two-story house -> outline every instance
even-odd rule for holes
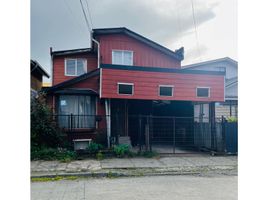
[[[172,51],[126,28],[107,28],[105,29],[94,29],[92,36],[92,48],[77,49],[60,51],[55,51],[51,50],[52,68],[52,87],[47,90],[49,103],[58,117],[58,121],[61,126],[76,132],[75,137],[80,138],[96,138],[99,134],[98,130],[105,130],[107,141],[109,147],[111,137],[122,138],[127,136],[133,145],[137,144],[138,136],[139,132],[137,127],[146,121],[139,121],[137,116],[172,116],[181,117],[194,119],[194,104],[198,102],[204,102],[209,104],[209,108],[212,114],[214,112],[215,102],[224,102],[224,83],[225,72],[217,71],[204,71],[181,69],[181,62],[185,56],[182,48]],[[158,122],[164,124],[169,127],[168,123],[162,122]],[[188,127],[185,134],[188,135]]]

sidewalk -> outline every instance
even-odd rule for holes
[[[177,157],[146,158],[123,158],[121,159],[117,158],[105,159],[100,161],[91,159],[73,161],[69,163],[64,163],[57,161],[31,161],[31,177],[42,177],[65,176],[104,176],[108,175],[121,176],[131,176],[169,174],[200,174],[206,172],[229,173],[229,172],[237,174],[237,156],[183,156]]]

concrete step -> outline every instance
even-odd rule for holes
[[[118,140],[119,144],[126,144],[130,146],[131,148],[131,141],[129,136],[120,136],[119,138],[119,142]]]

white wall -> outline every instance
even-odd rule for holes
[[[238,94],[238,90],[237,83],[233,85],[227,88],[226,87],[225,94],[227,96],[236,96],[237,98]]]
[[[215,71],[219,71],[220,66],[221,67],[225,67],[226,69],[226,79],[230,79],[231,78],[236,77],[238,76],[238,72],[237,65],[233,65],[232,63],[224,61],[221,61],[221,62],[206,64],[205,64],[202,66],[195,67],[191,68],[187,68],[185,69],[198,70]]]

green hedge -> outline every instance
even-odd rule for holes
[[[77,157],[76,153],[73,151],[68,150],[64,149],[47,148],[43,148],[37,149],[39,148],[33,148],[31,151],[31,160],[59,160],[65,162],[67,162],[76,159]]]

